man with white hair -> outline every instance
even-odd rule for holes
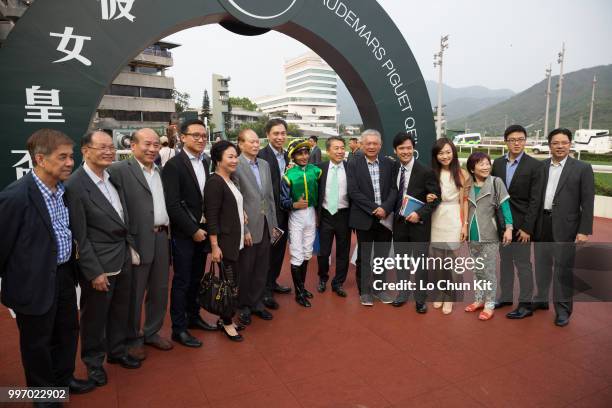
[[[374,247],[374,257],[384,257],[388,255],[392,238],[392,231],[386,227],[382,223],[393,210],[397,193],[397,185],[393,181],[393,174],[394,164],[392,160],[380,154],[382,146],[382,138],[380,132],[369,128],[361,134],[361,144],[364,155],[355,157],[347,163],[347,172],[349,176],[347,182],[348,193],[352,203],[349,218],[349,226],[356,230],[359,248],[356,266],[356,274],[361,304],[365,306],[373,306],[372,270],[370,265],[373,242],[378,243]],[[386,303],[391,303],[391,299],[380,297]],[[367,260],[362,259],[362,254],[368,254]]]

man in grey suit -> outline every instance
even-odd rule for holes
[[[128,324],[128,351],[131,356],[139,360],[144,360],[146,356],[144,344],[150,345],[161,350],[169,350],[173,347],[171,341],[160,336],[159,331],[162,327],[168,303],[169,257],[168,224],[169,218],[166,210],[163,187],[160,174],[160,170],[154,162],[161,147],[159,137],[155,131],[147,127],[134,132],[131,142],[133,157],[113,164],[108,170],[113,180],[124,193],[127,210],[130,215],[129,229],[134,238],[136,251],[139,255],[139,264],[133,267],[131,301]],[[142,305],[146,293],[144,328],[141,330]]]
[[[594,208],[594,176],[592,166],[588,163],[569,157],[573,133],[567,129],[559,128],[547,135],[552,157],[543,162],[542,171],[543,184],[541,201],[536,229],[537,244],[535,254],[537,293],[532,309],[548,309],[548,297],[550,284],[553,277],[553,298],[556,315],[555,324],[562,327],[567,325],[572,312],[573,272],[575,253],[575,244],[587,243],[588,235],[592,235]]]
[[[322,153],[320,149],[317,145],[318,141],[318,137],[313,135],[309,137],[308,141],[311,146],[311,149],[308,163],[317,165],[321,163],[322,161]]]
[[[131,262],[130,247],[134,245],[128,229],[129,221],[122,192],[111,182],[107,169],[114,160],[115,149],[111,135],[101,131],[93,131],[84,136],[81,142],[81,149],[84,160],[84,165],[74,172],[66,184],[72,233],[75,241],[79,280],[82,291],[80,312],[81,332],[81,357],[88,370],[88,376],[98,387],[107,384],[107,377],[103,365],[105,356],[109,364],[119,364],[125,368],[138,368],[142,363],[128,355],[126,345],[127,323],[131,282]]]
[[[267,161],[256,158],[261,144],[257,135],[252,129],[243,129],[238,136],[238,143],[241,150],[238,166],[235,176],[244,199],[244,208],[248,218],[248,223],[245,227],[245,247],[240,251],[239,260],[239,318],[242,323],[248,325],[251,321],[250,315],[253,314],[265,320],[271,320],[274,316],[264,308],[263,300],[269,264],[270,244],[273,232],[277,225],[275,206],[270,169]]]

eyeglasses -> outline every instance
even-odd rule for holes
[[[204,140],[207,138],[207,134],[205,133],[184,133],[184,135],[189,136],[191,136],[194,140],[195,141]]]
[[[508,141],[507,142],[511,144],[517,144],[525,142],[527,140],[524,138],[519,138],[513,139],[515,138],[510,138],[506,140]]]
[[[117,150],[115,146],[104,146],[96,147],[89,145],[87,147],[94,150],[97,150],[105,152],[114,152]]]

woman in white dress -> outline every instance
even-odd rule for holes
[[[467,221],[468,205],[467,201],[469,190],[471,186],[471,178],[466,170],[462,169],[459,162],[456,148],[450,140],[443,138],[437,141],[432,149],[432,167],[438,178],[442,195],[440,204],[432,214],[431,241],[430,247],[432,256],[444,258],[456,256],[456,252],[467,237]],[[433,306],[437,309],[441,308],[444,315],[452,312],[454,296],[452,291],[442,291],[437,294]],[[453,281],[453,270],[444,268],[434,270],[436,281]],[[428,203],[438,198],[433,194],[428,194],[427,199]]]

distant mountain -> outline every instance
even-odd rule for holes
[[[445,106],[444,110],[449,120],[460,118],[496,104],[511,97],[515,94],[512,90],[506,89],[493,90],[480,86],[473,86],[461,88],[454,88],[443,84],[443,97]],[[338,82],[338,108],[340,112],[340,122],[344,124],[352,124],[361,123],[361,118],[354,102],[344,83],[340,79]],[[426,85],[431,102],[434,107],[437,102],[437,82],[431,81],[426,81]]]
[[[583,119],[583,127],[588,127],[588,122],[593,76],[597,75],[593,128],[600,129],[612,129],[612,65],[606,65],[589,68],[569,73],[564,75],[560,122],[560,126],[574,130],[578,128],[581,115]],[[463,129],[466,125],[471,131],[498,135],[502,133],[505,123],[520,123],[530,131],[543,130],[546,99],[545,94],[547,82],[543,80],[530,88],[504,101],[458,119],[449,121],[448,129]],[[552,92],[549,115],[549,131],[554,128],[556,109],[558,75],[552,78],[551,87]]]

